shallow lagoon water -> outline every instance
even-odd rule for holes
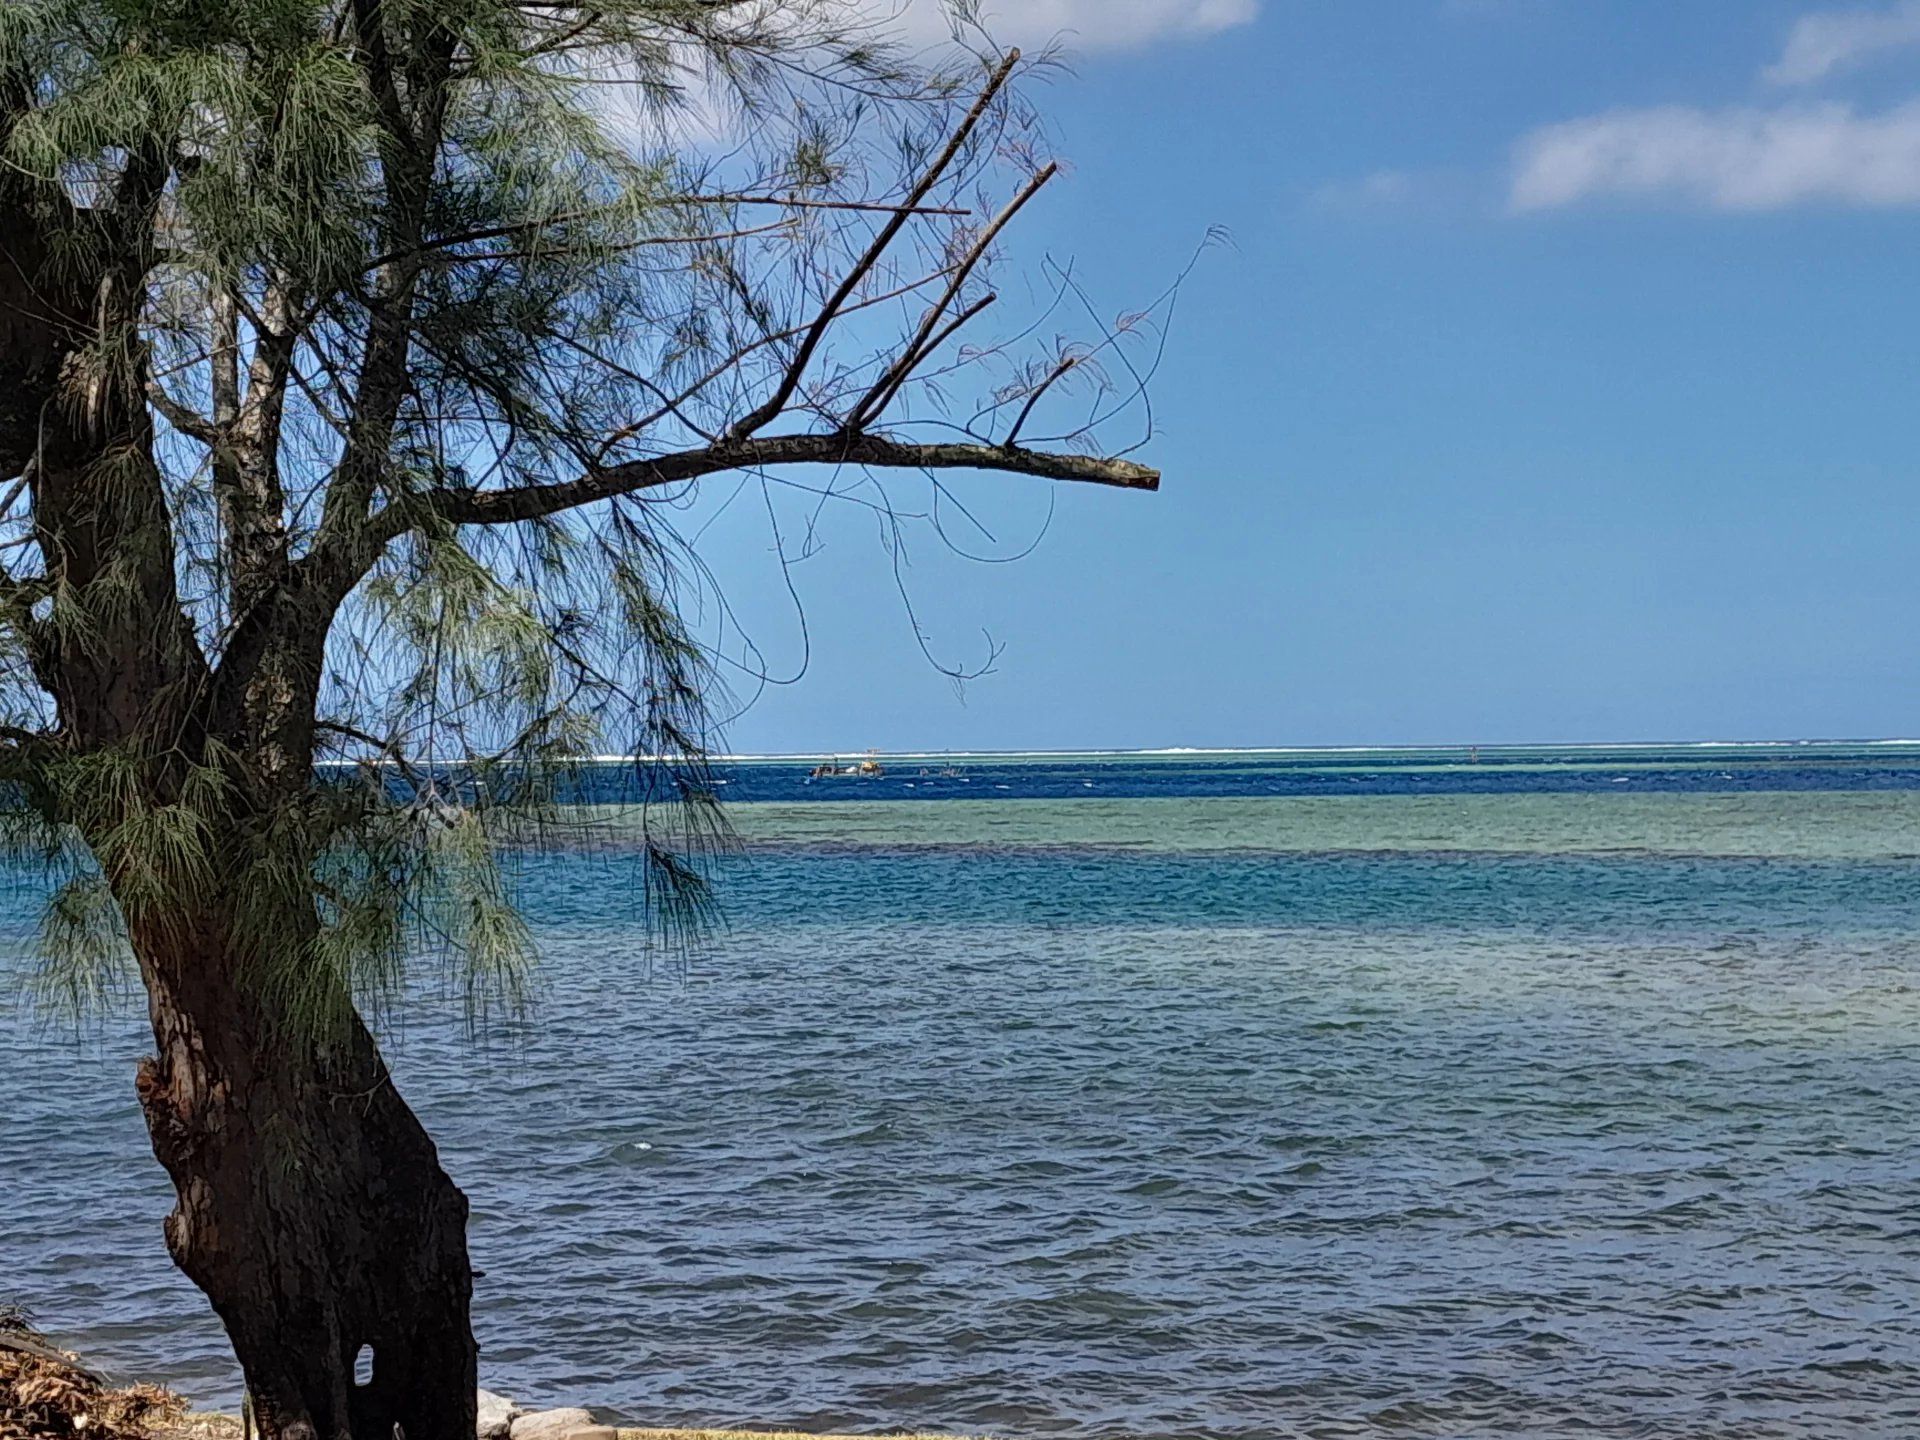
[[[730,928],[684,967],[649,952],[636,927],[616,816],[598,846],[528,862],[523,893],[550,955],[538,1024],[472,1048],[453,1008],[430,1005],[390,1037],[400,1078],[475,1204],[476,1314],[486,1383],[530,1401],[593,1401],[635,1421],[939,1428],[1010,1435],[1826,1437],[1920,1434],[1920,816],[1915,750],[1798,747],[1759,754],[1529,752],[1491,784],[1459,755],[974,761],[929,800],[913,772],[803,789],[792,766],[737,771],[744,850],[722,873]],[[116,1370],[169,1376],[206,1404],[235,1400],[220,1330],[163,1255],[167,1185],[146,1149],[130,1080],[144,1042],[135,1005],[76,1034],[27,1013],[10,984],[0,1000],[2,1291]],[[18,970],[33,896],[9,901]]]

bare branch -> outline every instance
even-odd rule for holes
[[[773,395],[728,431],[729,440],[746,439],[782,413],[796,391],[824,335],[845,304],[887,250],[911,216],[910,208],[893,214],[817,315]],[[1021,55],[1015,48],[1008,53],[946,145],[906,197],[905,206],[914,207],[924,200],[960,153],[992,103],[1008,81]]]
[[[954,303],[966,281],[1002,231],[1033,196],[1057,173],[1058,164],[1050,163],[1041,169],[981,232],[951,276],[946,292],[928,309],[915,336],[908,344],[895,364],[847,418],[848,427],[855,430],[879,415],[937,342],[931,342],[935,329],[948,308]]]
[[[1041,383],[1037,385],[1028,397],[1003,443],[1010,448],[1015,444],[1022,429],[1033,410],[1050,388],[1080,363],[1080,357],[1071,355],[1063,358]]]
[[[874,201],[804,199],[796,197],[760,196],[745,194],[675,196],[660,203],[675,205],[716,204],[746,204],[829,211],[859,212],[940,217],[965,217],[973,214],[969,208],[949,206],[898,205]]]
[[[219,430],[214,423],[176,400],[156,381],[150,381],[146,387],[148,401],[173,429],[183,435],[208,445],[214,445],[219,438]]]
[[[691,400],[711,384],[733,371],[742,361],[768,346],[801,334],[807,327],[797,326],[787,330],[766,335],[739,347],[685,388],[671,401],[638,420],[621,427],[602,443],[596,454],[596,459],[602,459],[619,443],[641,433]],[[943,268],[878,295],[845,305],[841,312],[843,316],[879,305],[921,289],[949,273]]]
[[[998,294],[989,294],[965,309],[937,332],[903,353],[855,408],[846,421],[847,429],[861,429],[869,417],[881,414],[920,363],[937,351],[948,339],[974,317],[998,301]]]
[[[31,488],[37,467],[37,460],[30,459],[4,495],[0,497],[0,520],[4,519],[10,514],[20,497]]]
[[[701,478],[718,472],[800,464],[849,464],[898,469],[980,469],[1149,491],[1158,489],[1160,472],[1130,461],[967,443],[916,444],[864,433],[840,432],[725,440],[715,445],[608,468],[571,481],[490,491],[436,491],[423,498],[431,516],[455,524],[500,524],[536,519],[602,501]],[[392,516],[393,535],[409,529],[405,504],[388,507],[381,518]]]
[[[526,249],[482,252],[475,254],[446,254],[452,247],[514,236],[539,236],[589,216],[584,211],[567,215],[478,229],[425,241],[410,250],[383,255],[363,266],[363,273],[370,273],[403,260],[421,257],[434,257],[434,263],[451,264],[524,257],[528,255],[569,253],[566,243],[533,246]],[[776,232],[797,223],[792,216],[764,225],[697,234],[641,236],[603,246],[606,250],[627,250],[658,246],[693,245],[745,238]]]

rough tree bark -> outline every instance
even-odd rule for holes
[[[174,1180],[179,1200],[165,1227],[170,1253],[221,1315],[246,1376],[262,1435],[297,1440],[406,1436],[408,1440],[471,1440],[478,1359],[469,1324],[471,1277],[466,1241],[467,1201],[439,1164],[435,1146],[396,1089],[372,1039],[355,1017],[329,1046],[288,1031],[263,1012],[217,923],[134,935],[149,996],[157,1053],[140,1066],[138,1087],[156,1155]],[[368,1384],[355,1383],[363,1346],[371,1363]]]

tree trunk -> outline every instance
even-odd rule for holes
[[[395,1088],[371,1036],[341,996],[341,1020],[316,1035],[313,1025],[282,1024],[249,988],[214,926],[186,942],[136,931],[133,937],[147,983],[157,1054],[142,1063],[138,1084],[156,1155],[174,1179],[178,1202],[165,1227],[171,1255],[220,1313],[242,1366],[262,1436],[276,1440],[473,1440],[477,1359],[469,1321],[471,1274],[465,1239],[467,1200],[439,1165],[435,1146]]]

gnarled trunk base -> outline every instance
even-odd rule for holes
[[[351,1016],[321,1045],[291,1028],[266,1026],[217,953],[177,957],[136,937],[148,983],[157,1053],[140,1067],[139,1091],[157,1156],[175,1181],[178,1202],[165,1227],[170,1252],[222,1317],[243,1370],[265,1440],[470,1440],[474,1432],[477,1351],[470,1330],[471,1273],[465,1239],[467,1200],[440,1167],[433,1143],[395,1089],[370,1034]]]

